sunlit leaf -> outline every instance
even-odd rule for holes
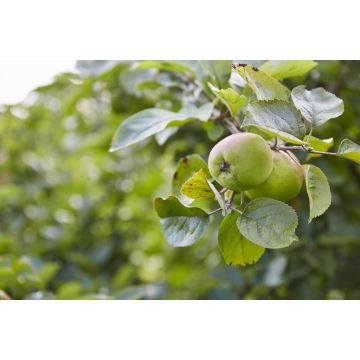
[[[237,212],[232,212],[225,217],[220,225],[218,235],[218,244],[225,261],[229,265],[236,265],[245,266],[248,264],[252,264],[257,262],[263,254],[265,250],[264,248],[246,239],[239,231],[236,223],[238,216]]]
[[[261,65],[259,69],[276,78],[281,80],[287,78],[299,76],[307,74],[311,70],[318,64],[314,61],[310,60],[270,60]]]
[[[321,171],[321,169],[313,165],[303,165],[305,180],[306,188],[309,200],[310,210],[308,222],[310,223],[312,219],[321,215],[328,209],[331,204],[331,193],[329,185],[327,179],[326,175]]]
[[[325,139],[320,139],[313,136],[311,136],[310,140],[307,145],[317,151],[321,151],[326,152],[333,146],[334,142],[333,138]],[[323,155],[317,154],[313,154],[309,153],[308,159],[322,156]],[[308,139],[308,135],[306,135],[303,140],[306,143]]]
[[[201,199],[214,198],[214,194],[208,183],[205,172],[203,168],[202,168],[197,172],[182,185],[180,192],[184,195],[192,199]]]
[[[344,139],[341,143],[339,149],[337,153],[339,156],[353,161],[359,164],[360,164],[360,145],[357,144],[348,139]]]
[[[243,95],[238,94],[236,91],[231,88],[223,89],[219,89],[214,86],[210,83],[208,83],[208,85],[211,90],[216,96],[216,97],[220,99],[228,109],[233,117],[235,117],[238,111],[245,105],[246,101],[246,97]]]
[[[206,177],[210,177],[210,175],[207,164],[201,156],[197,154],[193,154],[187,156],[180,159],[177,165],[176,170],[173,176],[172,183],[172,193],[175,195],[180,195],[180,200],[186,204],[190,204],[193,200],[187,197],[180,193],[181,188],[183,185],[183,183],[201,169],[204,169]]]
[[[271,100],[275,99],[284,100],[288,100],[290,93],[289,89],[287,88],[276,79],[272,77],[264,72],[256,68],[249,65],[239,66],[235,69],[249,85],[255,93],[258,100]]]

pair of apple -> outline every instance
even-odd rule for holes
[[[237,192],[246,191],[246,195],[251,199],[262,197],[267,197],[287,202],[298,195],[302,187],[304,177],[301,165],[295,155],[288,151],[282,151],[272,150],[268,144],[261,136],[250,133],[236,133],[225,138],[215,145],[211,151],[209,156],[208,163],[210,173],[219,184],[226,188]]]

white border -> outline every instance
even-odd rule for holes
[[[300,1],[278,0],[258,0],[254,1],[234,0],[184,0],[180,1],[162,0],[90,0],[86,1],[54,0],[12,0],[0,5],[1,18],[0,25],[1,47],[0,58],[5,59],[47,60],[82,59],[303,59],[359,59],[360,52],[358,42],[359,5],[354,0],[325,1],[304,0]]]
[[[18,59],[32,60],[113,59],[321,59],[359,59],[358,33],[359,11],[354,7],[355,1],[274,0],[259,1],[224,0],[220,1],[184,0],[180,2],[167,0],[129,1],[111,0],[87,1],[12,0],[0,5],[0,57],[7,60]],[[358,302],[237,302],[233,301],[139,302],[78,302],[14,302],[0,302],[0,356],[4,359],[198,359],[332,359],[352,359],[358,355],[357,330],[359,319]]]
[[[2,359],[35,359],[39,360],[90,359],[182,359],[274,359],[278,360],[285,359],[355,359],[358,353],[358,338],[357,325],[360,321],[359,302],[355,301],[295,301],[119,301],[2,301],[0,305],[0,332],[1,346],[0,353]]]

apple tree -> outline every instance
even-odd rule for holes
[[[172,72],[182,81],[177,91],[181,100],[175,110],[163,107],[145,109],[129,117],[121,123],[113,138],[110,151],[119,151],[154,135],[160,146],[169,141],[186,124],[199,122],[210,141],[219,141],[209,152],[209,159],[204,159],[198,154],[188,154],[180,159],[172,179],[172,190],[168,197],[156,197],[154,203],[166,240],[174,247],[190,246],[205,236],[211,218],[218,216],[224,217],[218,227],[218,246],[227,264],[243,266],[257,262],[267,249],[276,249],[288,247],[301,240],[296,234],[298,223],[297,213],[289,201],[294,200],[304,186],[307,194],[309,206],[308,223],[324,214],[331,204],[331,192],[325,171],[311,163],[313,159],[322,156],[341,158],[360,164],[360,146],[350,139],[343,139],[336,151],[330,151],[334,144],[334,138],[325,139],[314,136],[319,127],[340,116],[344,110],[344,102],[329,90],[320,87],[307,89],[305,85],[299,85],[291,89],[284,84],[283,80],[303,76],[318,65],[315,61],[269,61],[258,64],[251,62],[209,61],[143,61],[136,64],[137,69],[159,69],[165,72]],[[171,87],[159,78],[150,80],[141,86]],[[295,154],[301,154],[302,165]]]

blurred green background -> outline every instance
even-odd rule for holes
[[[155,137],[115,153],[108,152],[113,134],[123,119],[144,108],[155,107],[178,111],[186,101],[197,96],[197,84],[182,73],[157,66],[144,69],[134,69],[134,61],[79,61],[77,72],[60,74],[53,83],[34,90],[23,103],[1,107],[0,117],[0,298],[27,299],[360,299],[360,177],[359,166],[343,159],[317,158],[312,161],[328,175],[333,197],[332,205],[325,215],[307,225],[308,202],[305,192],[292,204],[298,212],[300,224],[297,233],[302,241],[282,250],[268,250],[257,264],[243,268],[226,266],[217,247],[217,217],[203,239],[190,248],[172,248],[163,238],[160,225],[153,209],[153,197],[170,195],[171,179],[178,160],[188,154],[199,153],[206,159],[211,148],[219,137],[228,134],[220,128],[207,123],[193,122],[184,126],[161,146]],[[358,143],[360,138],[360,61],[320,61],[318,66],[305,77],[292,79],[285,82],[290,88],[303,83],[310,89],[321,85],[344,100],[345,112],[316,131],[315,135],[324,138],[334,137],[336,150],[341,139],[349,138]]]

